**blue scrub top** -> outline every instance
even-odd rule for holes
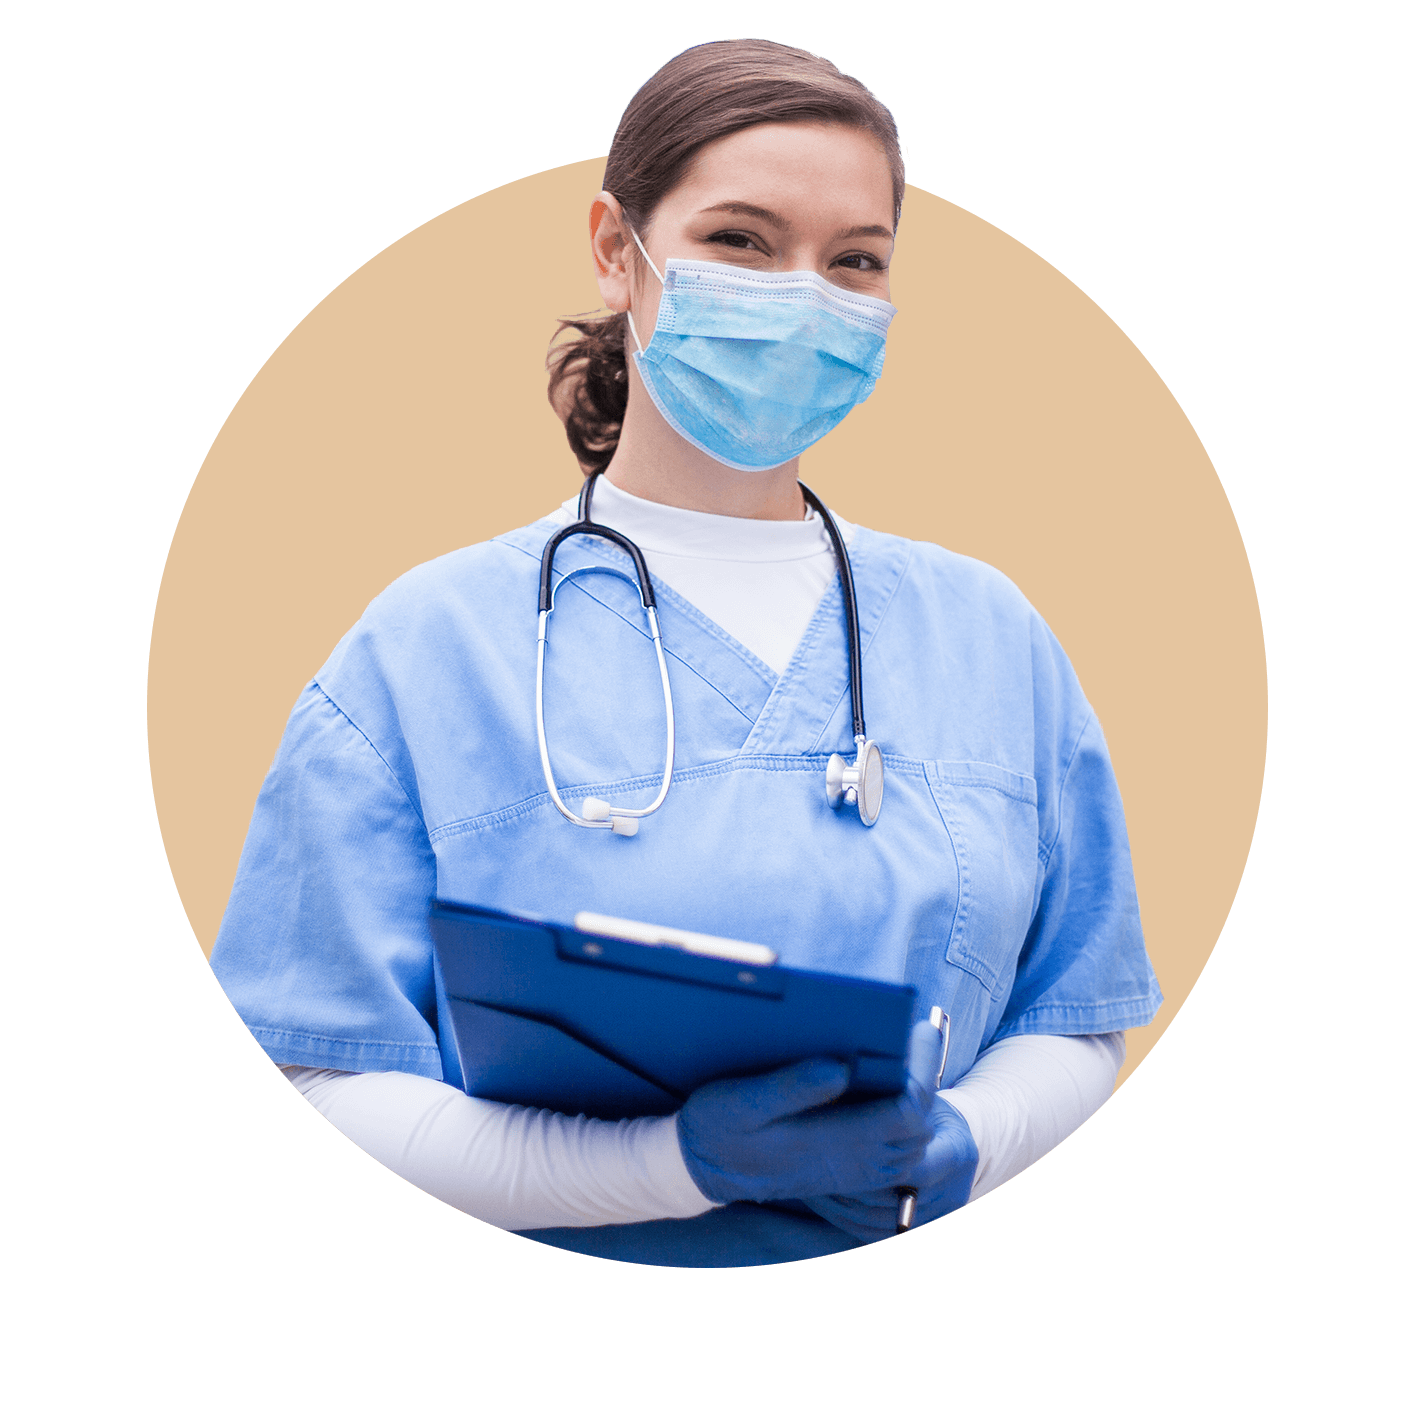
[[[921,1017],[941,1005],[953,1022],[946,1086],[965,1074],[983,1047],[1014,1033],[1096,1034],[1148,1024],[1162,999],[1144,948],[1122,807],[1102,731],[1057,640],[1017,589],[995,569],[936,546],[859,529],[850,550],[862,635],[865,714],[888,769],[882,815],[873,829],[827,805],[823,778],[831,752],[854,756],[844,613],[838,579],[827,592],[781,677],[665,584],[654,585],[677,718],[676,769],[668,799],[632,839],[574,827],[555,811],[541,773],[533,708],[540,551],[557,525],[548,519],[417,567],[379,595],[300,696],[259,797],[211,964],[237,1010],[275,1062],[362,1071],[401,1070],[462,1085],[427,920],[433,896],[567,920],[582,909],[770,944],[787,964],[914,985]],[[557,595],[546,658],[545,723],[556,780],[571,810],[591,794],[625,805],[648,805],[659,786],[666,733],[657,665],[635,590],[613,575],[580,575]],[[546,1242],[633,1260],[690,1266],[773,1262],[853,1245],[813,1214],[736,1204],[694,1220],[541,1232]],[[607,541],[575,537],[557,552],[557,575],[596,564],[632,571],[627,557]]]

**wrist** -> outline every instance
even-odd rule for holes
[[[664,1118],[673,1121],[671,1133],[677,1150],[678,1161],[688,1181],[707,1203],[713,1206],[721,1206],[734,1201],[739,1196],[732,1193],[725,1187],[725,1176],[706,1163],[694,1153],[688,1138],[688,1128],[681,1110],[672,1117]]]
[[[705,1192],[690,1169],[680,1137],[677,1113],[668,1116],[656,1117],[638,1122],[643,1127],[639,1138],[642,1158],[654,1186],[663,1199],[667,1217],[695,1217],[722,1202]]]

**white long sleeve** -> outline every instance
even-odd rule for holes
[[[333,1124],[388,1167],[450,1205],[504,1228],[580,1227],[695,1216],[713,1207],[694,1185],[681,1156],[673,1116],[611,1123],[476,1099],[440,1082],[403,1073],[353,1073],[286,1066],[286,1074]],[[601,478],[595,493],[593,517],[637,541],[655,578],[668,584],[777,673],[783,672],[837,568],[821,522],[813,513],[801,522],[754,521],[684,510],[635,498]],[[1109,1096],[1124,1053],[1123,1035],[1107,1037],[1018,1036],[991,1047],[946,1097],[966,1117],[981,1158],[972,1198],[1024,1169],[1078,1126]],[[573,520],[574,499],[554,513],[561,522]],[[848,544],[856,528],[839,523]]]
[[[606,1122],[473,1098],[441,1082],[397,1072],[363,1074],[285,1066],[284,1072],[333,1125],[389,1168],[450,1205],[507,1230],[592,1226],[694,1216],[714,1207],[693,1184],[679,1149],[674,1116]],[[1079,1126],[1110,1094],[1125,1052],[1123,1033],[1104,1036],[1017,1036],[990,1047],[961,1081],[942,1094],[967,1120],[980,1154],[971,1199],[987,1192],[1025,1168]]]
[[[694,1185],[681,1155],[674,1116],[607,1122],[478,1099],[442,1082],[401,1072],[353,1073],[292,1066],[281,1069],[332,1124],[384,1165],[444,1202],[494,1225],[513,1230],[566,1226],[580,1227],[694,1216],[714,1207]]]
[[[972,1132],[980,1157],[970,1201],[993,1189],[1026,1168],[1080,1126],[1111,1095],[1126,1052],[1123,1032],[1089,1036],[1023,1035],[1006,1038],[981,1053],[968,1073],[942,1095],[962,1114]]]

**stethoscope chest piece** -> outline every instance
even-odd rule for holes
[[[882,803],[884,776],[882,755],[877,744],[858,736],[856,761],[851,765],[838,753],[832,755],[827,765],[826,776],[826,791],[828,803],[836,810],[847,804],[855,806],[863,825],[873,826],[878,819]]]

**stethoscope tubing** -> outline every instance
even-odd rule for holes
[[[554,592],[575,575],[589,572],[613,574],[633,584],[628,576],[610,567],[583,567],[562,577],[552,590],[549,606],[540,612],[538,632],[536,690],[536,720],[539,751],[544,774],[553,802],[564,817],[577,825],[592,828],[612,828],[612,821],[587,819],[570,810],[565,804],[555,784],[550,763],[543,708],[544,667],[548,619],[554,607]],[[636,809],[614,807],[614,816],[641,818],[654,812],[663,804],[671,784],[675,753],[675,722],[670,683],[655,606],[644,605],[655,650],[665,704],[666,728],[666,753],[663,779],[657,796],[648,807]]]
[[[669,676],[662,644],[651,579],[641,550],[630,538],[591,519],[593,493],[598,471],[587,477],[579,498],[578,519],[553,534],[543,550],[539,581],[535,712],[540,759],[550,796],[562,816],[580,827],[614,829],[614,818],[637,820],[651,814],[664,803],[672,780],[675,750],[675,721]],[[555,783],[549,755],[544,716],[544,670],[548,623],[558,589],[577,574],[609,573],[636,587],[647,619],[659,669],[666,713],[666,752],[663,778],[658,794],[648,807],[631,809],[597,803],[597,808],[609,811],[609,817],[592,819],[573,812],[564,802]],[[857,603],[849,557],[835,519],[820,498],[803,483],[798,481],[804,499],[821,517],[830,540],[840,576],[846,619],[853,728],[857,746],[863,754],[866,738],[861,679],[861,646]],[[568,538],[584,534],[595,535],[616,545],[630,557],[636,578],[610,566],[582,566],[554,580],[554,553]]]
[[[555,552],[562,542],[578,534],[592,534],[608,540],[617,545],[629,555],[634,564],[641,600],[646,609],[656,609],[656,602],[648,570],[640,549],[630,538],[608,527],[590,521],[585,513],[588,510],[582,490],[582,514],[579,520],[562,528],[549,540],[543,552],[539,584],[539,611],[543,614],[549,612],[553,604],[553,565]]]
[[[857,743],[867,739],[863,706],[861,637],[859,628],[858,607],[850,562],[843,539],[833,516],[824,503],[810,488],[798,480],[804,498],[821,517],[832,545],[840,578],[846,619],[853,730]]]
[[[863,705],[861,640],[857,600],[850,561],[843,539],[833,515],[819,496],[798,479],[798,485],[806,502],[820,515],[831,543],[841,582],[846,620],[853,731],[856,742],[867,739]],[[588,476],[580,494],[577,523],[558,532],[543,558],[541,584],[541,605],[546,606],[553,549],[561,540],[590,526],[630,554],[643,584],[648,586],[647,606],[654,606],[650,576],[637,545],[624,536],[591,521],[591,511],[594,488],[600,472]]]
[[[639,819],[656,811],[663,803],[671,786],[675,753],[675,716],[652,584],[641,550],[628,536],[589,520],[590,497],[594,479],[591,475],[581,493],[579,520],[557,532],[548,542],[543,552],[539,585],[539,607],[535,703],[538,744],[544,777],[553,801],[562,816],[578,826],[595,829],[613,829],[613,817]],[[553,611],[556,592],[569,580],[584,573],[607,573],[621,578],[638,590],[655,650],[665,705],[666,735],[665,767],[659,792],[651,804],[643,808],[613,807],[610,819],[589,819],[570,810],[558,791],[551,766],[544,717],[544,668],[549,616]],[[579,567],[555,582],[553,574],[554,554],[562,542],[577,534],[594,534],[615,543],[629,555],[634,565],[636,580],[609,566]]]

